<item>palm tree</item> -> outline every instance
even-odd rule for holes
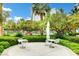
[[[10,16],[10,11],[3,11],[2,14],[3,18],[3,22],[6,22],[6,18]]]
[[[71,14],[75,14],[79,13],[79,3],[77,3],[73,6],[75,7],[71,10]]]
[[[74,22],[72,23],[73,26],[72,26],[72,32],[76,33],[76,30],[78,26],[77,25],[78,25],[78,19],[79,19],[79,3],[75,3],[73,9],[71,10],[71,13],[70,15],[69,18],[71,18],[74,19],[74,17],[77,23]],[[73,23],[75,23],[74,25]],[[76,24],[76,26],[75,25]],[[74,27],[73,27],[74,26]]]
[[[0,36],[4,35],[3,34],[3,28],[2,24],[3,20],[2,15],[2,3],[0,3]]]
[[[64,14],[64,10],[65,9],[61,8],[59,10],[61,14]]]
[[[4,32],[3,31],[3,22],[5,22],[7,17],[9,16],[9,12],[7,11],[3,11],[2,6],[4,4],[0,3],[0,36],[2,36]]]
[[[44,20],[44,16],[48,14],[49,14],[50,10],[51,10],[48,4],[49,3],[33,3],[32,6],[32,20],[33,18],[33,14],[36,15],[40,15],[40,19],[43,20]],[[43,32],[44,28],[42,28],[41,31],[41,35],[43,35]],[[41,27],[42,27],[42,26],[41,25]]]
[[[32,16],[33,18],[33,14],[38,15],[40,15],[41,20],[45,19],[43,18],[46,14],[50,12],[50,8],[48,4],[46,3],[33,3],[32,6]]]

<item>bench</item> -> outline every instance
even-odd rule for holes
[[[28,40],[20,38],[18,39],[19,45],[20,47],[25,48],[26,46],[26,42],[27,44]]]
[[[56,44],[60,42],[60,39],[47,39],[46,41],[46,45],[51,46],[52,46],[52,43],[55,43]]]

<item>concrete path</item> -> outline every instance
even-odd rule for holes
[[[54,48],[51,48],[47,46],[45,46],[45,43],[39,42],[41,43],[38,42],[36,43],[28,43],[26,44],[26,48],[21,48],[17,45],[11,47],[7,49],[5,49],[1,56],[78,56],[76,54],[71,51],[71,50],[66,47],[56,44],[53,44]]]

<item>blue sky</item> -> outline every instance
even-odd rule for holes
[[[74,3],[52,3],[48,5],[52,8],[57,8],[58,9],[63,8],[65,12],[65,13],[69,13],[73,7],[74,5]]]
[[[31,11],[32,4],[30,3],[6,3],[2,6],[5,8],[10,8],[12,10],[10,16],[13,17],[18,16],[16,17],[21,17],[26,18],[31,16],[31,13],[32,9]],[[48,5],[52,8],[59,8],[57,9],[62,8],[63,8],[65,12],[66,13],[71,12],[69,11],[73,8],[74,4],[72,3],[51,3]]]
[[[26,18],[26,17],[30,17],[31,15],[31,8],[32,4],[26,3],[9,3],[2,5],[5,7],[3,8],[8,8],[12,9],[12,11],[10,15],[12,17],[16,16]]]

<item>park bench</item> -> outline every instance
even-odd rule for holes
[[[19,45],[21,48],[26,48],[26,44],[28,41],[28,40],[20,38],[18,39]]]
[[[52,43],[55,43],[56,44],[60,42],[60,39],[47,39],[46,41],[46,45],[51,46],[52,46]]]

